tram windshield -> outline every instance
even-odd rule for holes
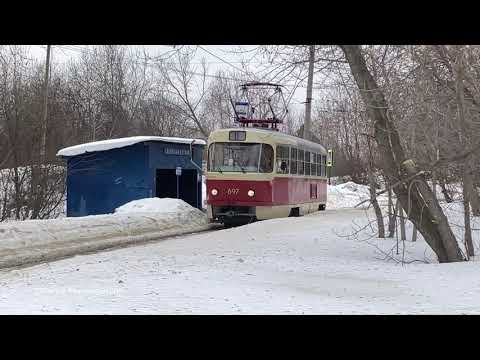
[[[269,144],[251,143],[225,143],[217,142],[210,145],[208,153],[208,171],[227,172],[252,172],[269,173],[273,171],[273,149]]]

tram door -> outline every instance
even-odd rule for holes
[[[181,199],[194,207],[199,207],[198,200],[197,170],[187,169],[182,169],[181,175],[178,178],[178,198]],[[156,197],[161,198],[177,198],[177,177],[175,169],[156,169]]]

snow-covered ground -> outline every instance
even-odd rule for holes
[[[236,228],[181,236],[143,245],[76,257],[26,268],[0,271],[0,314],[7,314],[464,314],[480,314],[480,262],[476,260],[462,263],[438,264],[433,253],[419,234],[417,242],[411,242],[411,224],[407,224],[407,241],[392,239],[376,239],[375,234],[375,219],[372,209],[348,209],[368,197],[368,188],[353,182],[329,187],[327,210],[299,218],[278,219],[259,222]],[[205,216],[198,210],[189,208],[175,199],[145,199],[126,204],[109,217],[138,215],[149,217],[156,213],[165,217],[174,216],[188,222],[178,214],[194,211],[191,215]],[[463,213],[461,203],[442,204],[460,243],[462,238]],[[475,251],[480,252],[480,220],[473,217]]]
[[[368,221],[365,215],[373,216],[373,212],[355,209],[336,209],[317,213],[300,218],[278,219],[260,222],[236,228],[169,239],[145,245],[77,257],[27,268],[0,272],[0,313],[57,314],[296,314],[345,314],[480,313],[480,265],[477,261],[449,264],[424,263],[425,258],[432,260],[432,254],[423,241],[399,243],[399,255],[396,255],[396,242],[392,239],[368,239],[371,232],[368,227],[356,237],[352,235],[352,225],[364,226]],[[406,262],[416,261],[402,265],[393,260],[385,260],[385,253],[401,259],[403,254]]]

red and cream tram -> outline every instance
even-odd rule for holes
[[[268,129],[241,127],[239,128],[223,129],[212,132],[208,140],[208,153],[206,182],[207,190],[207,210],[209,221],[223,223],[227,226],[247,223],[251,221],[291,216],[298,216],[319,210],[325,210],[327,198],[327,172],[326,168],[327,152],[324,147],[316,143]]]

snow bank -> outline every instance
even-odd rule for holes
[[[328,185],[327,190],[327,209],[346,208],[352,208],[359,203],[370,198],[369,187],[370,186],[358,184],[350,181],[345,183],[337,185]],[[380,205],[386,205],[388,200],[386,195],[383,194],[377,198]],[[367,208],[371,203],[367,202],[358,207],[361,208]]]
[[[127,204],[119,208],[116,214],[44,220],[30,220],[19,222],[11,222],[0,225],[0,268],[16,266],[43,261],[52,260],[73,255],[162,238],[164,237],[196,232],[208,229],[207,219],[202,212],[177,199],[145,199]]]
[[[369,186],[355,183],[350,181],[341,184],[337,184],[332,180],[332,185],[328,185],[327,194],[328,195],[327,202],[327,208],[333,209],[338,208],[351,208],[361,202],[370,198],[369,190]],[[462,196],[462,188],[460,184],[447,184],[450,194],[455,201],[461,200]],[[376,197],[381,207],[388,206],[388,194],[386,193]],[[445,202],[444,194],[441,192],[441,188],[437,184],[436,191],[437,197],[441,203]],[[364,209],[371,206],[370,202],[365,202],[357,208]],[[381,184],[382,189],[376,189],[377,193],[384,188],[384,184]],[[335,181],[340,181],[340,178],[336,178]],[[393,193],[393,198],[395,202],[395,196]],[[431,188],[431,182],[428,182]]]
[[[129,137],[105,140],[76,145],[62,149],[57,152],[57,156],[74,156],[89,152],[102,151],[129,146],[140,142],[151,141],[169,142],[187,144],[191,144],[193,140],[195,140],[195,144],[207,145],[205,141],[200,139],[193,139],[172,137],[144,136],[135,136],[133,137]]]
[[[204,214],[199,210],[191,206],[183,200],[174,198],[147,198],[138,200],[132,201],[116,209],[115,208],[115,213],[139,213],[152,212],[158,214],[158,215],[163,214],[180,213],[185,215],[198,216],[204,216]]]

